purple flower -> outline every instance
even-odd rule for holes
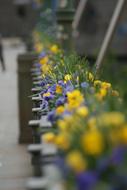
[[[46,51],[45,53],[44,51],[40,53],[39,58],[40,59],[46,56]]]
[[[56,89],[56,84],[53,85],[48,88],[48,92],[52,93],[53,95],[55,93]]]
[[[67,178],[67,177],[69,173],[70,169],[65,162],[65,159],[59,156],[58,156],[55,161],[55,164],[59,167],[62,172],[63,177],[66,178]]]
[[[40,83],[40,87],[41,85],[42,87],[46,85],[47,84],[43,81],[41,81]]]
[[[40,63],[34,63],[35,66],[40,69],[41,65]]]
[[[49,120],[52,124],[56,119],[55,114],[55,110],[53,110],[49,112],[48,115],[48,122]]]
[[[44,100],[48,101],[54,99],[54,96],[55,95],[51,94],[48,96],[43,97],[44,99]]]
[[[56,107],[57,107],[64,104],[65,102],[65,97],[59,97],[56,102]]]
[[[65,112],[64,110],[63,117],[72,115],[72,113],[66,110]]]
[[[82,82],[81,85],[82,88],[88,88],[89,86],[90,85],[86,82]]]
[[[98,177],[98,176],[95,172],[89,171],[87,172],[86,172],[79,174],[76,176],[76,180],[78,188],[76,189],[81,190],[92,190],[93,188],[96,184]]]
[[[44,89],[40,92],[40,96],[41,98],[43,94],[47,92],[47,91],[48,90]]]
[[[43,101],[41,105],[39,106],[43,109],[47,109],[48,107],[48,101]]]
[[[70,83],[68,83],[67,82],[66,87],[64,91],[66,93],[74,90],[74,86]]]
[[[122,163],[122,162],[124,158],[125,148],[123,147],[118,147],[114,149],[112,153],[111,160],[111,161],[113,165],[117,165],[121,163]]]
[[[59,83],[58,84],[63,87],[65,87],[65,83],[61,80],[57,82]]]

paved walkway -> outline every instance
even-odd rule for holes
[[[4,43],[4,54],[6,66],[7,71],[3,73],[0,64],[0,190],[25,190],[25,185],[27,178],[31,176],[32,172],[31,173],[30,159],[29,155],[27,153],[26,146],[20,145],[18,145],[18,139],[19,135],[18,126],[18,114],[17,91],[17,65],[16,61],[17,57],[18,54],[24,51],[24,48],[22,44],[15,41],[5,40]]]

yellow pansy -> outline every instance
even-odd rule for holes
[[[58,85],[56,85],[56,92],[57,94],[61,94],[63,90],[62,86]]]
[[[56,108],[56,113],[60,115],[61,114],[63,113],[65,109],[64,110],[64,106],[60,106]]]
[[[45,64],[41,67],[43,74],[49,74],[47,73],[51,72],[52,68],[50,65],[46,64]]]
[[[47,64],[49,59],[48,56],[44,56],[46,57],[41,58],[39,62],[41,63],[39,64],[45,65],[43,64]]]
[[[102,98],[106,96],[107,94],[107,90],[105,88],[101,88],[99,94],[100,92],[100,95]]]
[[[118,145],[120,142],[121,137],[120,130],[111,130],[109,134],[110,139],[112,144],[114,145]]]
[[[111,84],[107,82],[102,82],[101,84],[102,88],[108,89],[111,88]]]
[[[64,119],[60,120],[59,119],[57,123],[59,128],[64,131],[69,130],[73,127],[71,126],[75,126],[73,124],[75,121],[73,116],[68,116],[64,117]]]
[[[69,153],[66,158],[66,162],[68,165],[69,166],[75,171],[73,172],[79,173],[85,171],[87,167],[87,163],[85,159],[86,158],[83,158],[82,154],[78,151],[73,151]]]
[[[89,81],[93,82],[94,78],[94,75],[90,72],[86,72],[86,74],[88,78]]]
[[[86,117],[87,116],[89,112],[87,107],[85,106],[81,106],[83,107],[79,107],[76,112],[77,112],[77,114],[83,117]]]
[[[77,100],[81,103],[84,101],[84,97],[83,96],[79,90],[73,90],[72,92],[68,92],[67,95],[68,100],[69,102],[72,101],[76,101],[74,100],[78,101]]]
[[[46,92],[48,93],[44,93],[43,96],[43,97],[47,97],[51,95],[50,92]]]
[[[101,85],[101,81],[99,80],[95,80],[94,82],[94,86]]]
[[[97,123],[97,121],[95,117],[91,117],[88,121],[87,124],[90,129],[96,129]]]
[[[123,144],[127,144],[127,125],[121,128],[123,129],[120,129],[120,133],[121,141]]]
[[[72,111],[77,108],[81,105],[79,101],[71,101],[67,104],[66,108],[67,106],[67,110]]]
[[[97,155],[101,154],[104,148],[104,143],[102,134],[99,131],[95,130],[91,130],[93,131],[89,130],[91,131],[85,133],[82,137],[81,142],[81,144],[85,152],[90,155]]]
[[[99,92],[95,94],[96,98],[101,101],[102,99],[103,101],[103,99],[107,94],[107,90],[105,88],[101,88]]]
[[[107,113],[104,113],[100,115],[98,119],[98,123],[103,126],[110,126],[108,127],[113,126],[120,126],[124,124],[125,120],[125,116],[120,112],[111,112]]]
[[[67,74],[64,76],[64,80],[67,81],[71,80],[72,78],[72,76],[68,74]]]
[[[64,120],[58,120],[57,124],[59,128],[63,131],[67,129],[68,125]]]
[[[50,132],[48,133],[44,133],[46,134],[42,135],[42,141],[50,143],[54,143],[55,139],[55,134]]]
[[[44,48],[42,44],[41,43],[37,43],[36,45],[35,43],[35,49],[37,53],[40,53],[43,49]]]
[[[72,110],[78,107],[84,102],[84,98],[80,91],[79,90],[75,90],[71,92],[68,92],[67,94],[67,98],[68,102],[67,107],[69,110]]]
[[[60,148],[64,150],[66,150],[70,147],[70,143],[66,133],[60,133],[62,134],[58,134],[55,139],[55,144]]]
[[[53,45],[50,47],[50,51],[55,54],[58,53],[59,49],[57,45]]]

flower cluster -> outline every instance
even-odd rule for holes
[[[86,60],[82,60],[76,55],[65,56],[61,49],[55,44],[44,48],[39,55],[38,62],[35,64],[42,73],[42,81],[40,85],[42,89],[39,95],[42,99],[41,109],[48,111],[48,120],[55,126],[55,130],[43,135],[43,141],[50,143],[54,143],[58,148],[60,155],[57,161],[57,163],[63,171],[63,175],[68,183],[66,184],[70,189],[74,185],[77,190],[112,189],[126,189],[127,185],[127,174],[126,170],[127,160],[126,158],[127,154],[127,121],[125,115],[121,110],[122,106],[122,100],[119,95],[118,91],[114,90],[109,82],[102,81],[96,78],[87,65]]]

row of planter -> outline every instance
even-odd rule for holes
[[[77,190],[115,189],[122,190],[127,189],[127,124],[126,117],[124,113],[122,105],[123,103],[118,91],[114,90],[112,86],[109,82],[102,81],[98,79],[88,66],[86,59],[82,59],[75,54],[69,55],[65,55],[63,51],[56,45],[52,45],[49,43],[43,50],[41,45],[41,51],[31,70],[33,81],[32,95],[33,107],[32,111],[34,120],[29,121],[29,125],[32,129],[33,133],[34,144],[30,145],[28,149],[32,154],[32,162],[34,169],[34,175],[39,178],[34,178],[29,181],[28,186],[29,189],[54,189],[61,188]],[[40,46],[36,45],[36,49],[40,50]]]

